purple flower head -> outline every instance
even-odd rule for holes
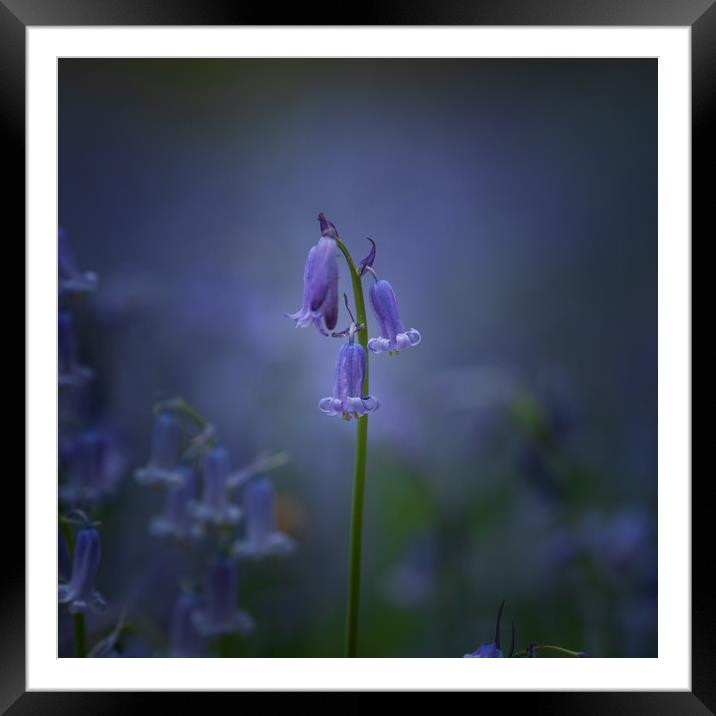
[[[111,442],[107,433],[99,430],[88,430],[80,434],[74,443],[68,459],[68,472],[69,478],[67,484],[61,486],[59,492],[61,500],[72,504],[95,502],[113,493],[116,483],[121,471],[123,460]]]
[[[193,615],[193,624],[202,636],[214,636],[219,634],[237,632],[243,634],[247,634],[253,631],[254,626],[253,621],[247,613],[237,609],[238,589],[238,582],[237,569],[235,562],[226,557],[219,555],[214,561],[205,586],[203,605],[201,609],[195,611]]]
[[[464,655],[464,658],[502,658],[503,654],[501,650],[497,648],[494,643],[483,643],[474,651]]]
[[[60,311],[58,317],[58,386],[79,386],[85,384],[92,376],[92,370],[79,364],[78,359],[77,342],[72,315],[66,311]]]
[[[181,478],[181,483],[170,485],[167,491],[164,514],[153,518],[149,528],[151,534],[161,537],[167,536],[179,539],[198,536],[198,532],[191,523],[191,505],[196,496],[197,486],[197,478],[194,470],[184,465],[178,468],[178,472]]]
[[[73,250],[65,231],[60,227],[58,234],[58,289],[60,294],[89,292],[95,289],[97,284],[97,275],[92,272],[82,272],[78,269]]]
[[[352,336],[348,343],[343,345],[339,351],[336,365],[335,382],[332,396],[323,399],[319,402],[319,406],[322,411],[330,415],[336,415],[341,414],[344,420],[350,420],[351,416],[358,418],[379,408],[379,403],[373,396],[362,396],[362,387],[365,374],[366,355],[363,348],[360,344],[352,343]]]
[[[97,611],[102,611],[106,608],[106,604],[94,587],[94,582],[99,566],[101,558],[101,544],[99,534],[94,527],[87,526],[80,529],[77,534],[73,558],[72,575],[69,583],[60,585],[58,591],[59,602],[63,604],[68,603],[70,613],[82,613],[90,609]]]
[[[323,217],[322,223],[322,235],[317,244],[311,248],[308,254],[304,271],[304,288],[302,309],[293,314],[285,314],[296,322],[297,327],[306,327],[312,323],[324,336],[337,325],[338,313],[338,266],[336,253],[337,249],[335,227]],[[323,227],[324,221],[326,225],[325,234]]]
[[[395,352],[417,345],[421,340],[421,335],[417,330],[412,328],[406,331],[403,323],[400,317],[395,294],[390,284],[386,280],[376,279],[370,289],[369,296],[372,309],[380,327],[380,337],[370,339],[368,343],[369,350],[374,353],[386,352],[390,355]]]
[[[274,492],[270,481],[263,477],[259,477],[246,484],[243,502],[246,523],[244,539],[240,540],[234,544],[233,550],[234,556],[256,559],[271,555],[288,555],[295,549],[295,542],[289,537],[276,529],[275,518]]]
[[[199,634],[194,625],[194,615],[200,604],[198,596],[194,593],[186,591],[180,594],[174,605],[170,630],[170,649],[169,656],[176,658],[190,658],[201,657],[205,655],[205,645],[203,637]]]
[[[206,455],[204,461],[204,476],[202,497],[200,503],[195,506],[194,512],[196,517],[203,522],[208,522],[218,525],[229,525],[238,522],[240,515],[240,509],[230,503],[227,488],[227,479],[230,473],[230,463],[227,450],[223,446],[218,446],[209,451]]]
[[[163,483],[170,484],[180,484],[182,479],[178,469],[178,462],[180,442],[180,427],[175,417],[167,412],[161,412],[155,420],[150,459],[146,467],[138,469],[135,473],[135,478],[140,485],[154,485]]]
[[[318,215],[317,219],[319,222],[320,231],[322,237],[326,237],[334,239],[338,239],[339,238],[337,230],[334,224],[328,220],[321,211]]]
[[[483,643],[474,651],[464,655],[464,658],[502,658],[505,656],[501,650],[500,639],[500,625],[504,604],[504,600],[500,606],[498,612],[496,625],[495,640],[491,643]],[[513,620],[512,625],[512,633],[511,644],[506,657],[512,657],[515,645],[515,625]]]

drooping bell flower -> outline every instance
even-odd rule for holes
[[[73,557],[72,574],[69,583],[59,585],[58,596],[60,604],[68,604],[70,613],[83,613],[90,609],[100,612],[107,608],[104,600],[94,588],[94,583],[101,559],[101,543],[99,534],[93,526],[84,526],[77,532]]]
[[[138,469],[135,473],[135,478],[138,483],[144,485],[155,485],[163,483],[170,484],[180,484],[182,479],[178,469],[178,464],[180,441],[180,427],[175,417],[167,412],[162,412],[157,417],[154,425],[150,459],[146,467]]]
[[[181,479],[180,483],[170,485],[167,490],[164,513],[152,519],[149,528],[150,533],[161,538],[166,536],[181,539],[198,536],[198,532],[191,523],[191,513],[192,501],[196,498],[197,480],[195,472],[189,466],[183,465],[177,469]]]
[[[464,658],[501,658],[505,657],[500,646],[500,625],[502,613],[504,605],[504,600],[500,606],[498,611],[495,638],[492,643],[483,643],[474,651],[464,655]],[[508,658],[513,656],[515,644],[515,626],[513,620],[512,627],[512,635],[511,642],[508,653],[505,655]]]
[[[244,489],[243,503],[245,518],[245,537],[234,544],[233,550],[234,556],[256,559],[271,555],[288,555],[295,549],[295,543],[291,538],[277,530],[275,522],[274,492],[270,481],[262,477],[258,477],[248,483]]]
[[[60,529],[58,529],[58,573],[62,581],[69,580],[72,570],[67,543]]]
[[[60,311],[58,315],[58,383],[60,387],[69,386],[79,386],[85,384],[93,375],[91,370],[79,364],[76,335],[72,315],[66,311]]]
[[[366,360],[365,352],[361,344],[355,343],[352,329],[348,343],[343,345],[339,351],[337,359],[333,395],[323,399],[319,403],[320,410],[329,415],[341,415],[344,420],[349,420],[352,416],[357,418],[373,411],[379,407],[379,402],[372,396],[362,396],[362,387],[365,374]]]
[[[420,343],[421,335],[414,327],[406,330],[400,316],[395,294],[390,284],[386,281],[377,278],[371,287],[369,293],[370,304],[380,327],[380,337],[369,339],[368,344],[369,350],[374,353],[386,352],[390,355]]]
[[[59,496],[62,501],[73,504],[97,502],[113,493],[123,465],[123,459],[105,430],[90,429],[81,433],[72,446],[67,462],[68,482],[59,488]]]
[[[237,609],[238,591],[238,579],[236,563],[227,557],[220,555],[214,561],[205,586],[202,603],[202,607],[193,613],[193,623],[200,634],[206,637],[235,632],[245,635],[253,631],[254,625],[252,618],[245,612]]]
[[[202,522],[212,523],[216,525],[231,525],[237,523],[241,513],[238,507],[230,503],[227,487],[227,479],[230,473],[230,463],[227,450],[222,446],[217,446],[209,451],[204,458],[204,475],[202,496],[199,504],[194,506],[194,515]]]
[[[97,284],[97,275],[93,272],[81,272],[78,268],[72,247],[65,231],[60,227],[58,234],[58,294],[69,293],[79,293],[93,291]]]
[[[203,638],[199,633],[194,624],[194,615],[200,604],[199,598],[195,593],[187,591],[181,593],[174,605],[170,629],[170,645],[169,656],[175,658],[193,658],[205,656],[205,643]]]
[[[306,327],[313,323],[324,336],[336,326],[338,315],[338,275],[337,250],[335,226],[320,213],[321,237],[318,243],[309,250],[304,271],[303,306],[295,313],[285,315],[296,322],[297,327]]]

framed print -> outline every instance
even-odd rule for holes
[[[704,173],[714,160],[705,142],[713,100],[716,11],[708,0],[648,9],[639,4],[516,3],[382,11],[345,23],[265,25],[257,14],[178,2],[172,9],[91,3],[62,6],[1,0],[0,45],[8,172],[17,177],[7,205],[26,237],[26,483],[7,502],[25,505],[26,558],[8,566],[3,601],[2,707],[14,715],[44,709],[69,713],[126,710],[133,691],[451,691],[526,692],[556,713],[618,708],[625,712],[705,713],[714,708],[712,603],[703,574],[703,503],[691,470],[691,230],[706,208]],[[5,538],[17,545],[23,520]]]

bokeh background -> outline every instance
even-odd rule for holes
[[[59,224],[67,232],[81,268],[98,272],[99,288],[76,305],[80,358],[96,372],[84,418],[112,434],[122,469],[114,496],[102,506],[103,559],[97,582],[111,609],[87,624],[95,640],[111,629],[123,607],[130,625],[121,646],[124,656],[166,654],[171,606],[188,567],[181,550],[149,536],[147,522],[162,506],[161,496],[136,485],[131,473],[148,459],[155,399],[180,394],[214,422],[237,467],[264,451],[287,451],[291,462],[273,473],[279,523],[298,540],[298,552],[284,560],[241,567],[240,601],[259,624],[255,636],[233,639],[229,653],[238,656],[341,656],[355,425],[320,413],[317,400],[330,394],[339,341],[297,328],[283,314],[300,308],[305,254],[319,237],[316,214],[324,211],[357,259],[368,253],[367,235],[377,241],[376,271],[395,287],[405,324],[422,332],[422,344],[397,356],[371,358],[371,390],[382,406],[370,420],[360,653],[365,656],[459,657],[493,638],[496,609],[505,599],[504,641],[514,616],[519,649],[533,640],[603,656],[656,656],[657,347],[657,66],[655,60],[244,60],[61,60],[59,64]],[[60,653],[71,653],[71,633],[61,620]],[[350,286],[341,261],[341,290]]]

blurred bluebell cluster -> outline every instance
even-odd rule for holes
[[[284,312],[296,310],[307,247],[316,242],[315,211],[340,218],[341,238],[355,248],[374,240],[402,314],[424,338],[414,354],[371,360],[370,393],[381,401],[370,418],[360,649],[364,656],[460,657],[491,641],[501,600],[516,621],[515,655],[559,656],[544,644],[599,656],[657,656],[657,73],[655,60],[278,60],[76,60],[59,60],[59,216],[76,252],[60,237],[59,416],[60,506],[73,540],[84,528],[97,530],[103,552],[91,585],[108,607],[86,615],[87,649],[128,656],[206,653],[239,656],[339,656],[343,638],[354,431],[320,413],[318,402],[335,388],[336,354],[314,330],[292,331]],[[256,631],[203,638],[195,626],[229,621],[238,610],[252,616]],[[291,457],[278,471],[250,468],[251,478],[234,486],[235,466],[253,466],[278,451]],[[59,654],[73,654],[74,629],[68,601],[60,615]],[[60,540],[60,584],[72,586],[71,546]],[[289,560],[253,557],[298,543]],[[176,405],[210,417],[212,432]],[[87,549],[82,575],[90,575],[96,557]],[[228,608],[222,598],[239,583],[238,597]],[[369,336],[379,338],[383,328],[370,317]],[[351,284],[340,262],[340,285]]]
[[[295,541],[276,527],[273,486],[264,473],[286,463],[285,454],[262,455],[241,470],[232,470],[227,448],[219,442],[214,426],[182,398],[170,398],[156,403],[149,461],[133,472],[137,485],[163,493],[164,511],[150,519],[146,536],[175,541],[185,553],[185,574],[177,584],[171,621],[162,652],[155,652],[140,643],[139,650],[125,655],[185,657],[208,656],[211,647],[220,656],[226,656],[226,636],[247,636],[255,630],[254,618],[239,608],[238,561],[290,555],[295,550]],[[73,646],[75,656],[124,657],[133,614],[116,602],[109,613],[116,618],[115,626],[99,625],[101,639],[93,628],[88,635],[97,642],[89,648],[85,616],[106,613],[109,605],[94,587],[102,559],[101,522],[91,519],[110,510],[123,466],[121,448],[93,424],[93,415],[87,406],[93,372],[79,363],[77,338],[74,331],[72,298],[94,291],[97,285],[96,273],[79,273],[66,233],[59,230],[59,295],[62,306],[58,323],[58,366],[60,446],[58,596],[61,613],[74,617]],[[60,655],[66,655],[68,647],[60,641]]]

